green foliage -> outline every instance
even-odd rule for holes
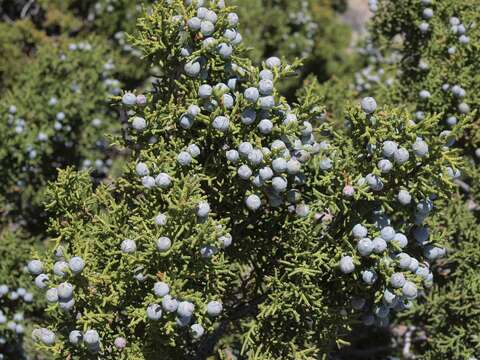
[[[108,143],[102,134],[106,132],[115,132],[119,126],[115,124],[108,102],[108,93],[119,91],[119,82],[111,78],[113,66],[108,60],[108,52],[100,42],[93,39],[91,42],[49,44],[39,48],[36,58],[16,79],[15,86],[2,97],[0,106],[2,114],[0,137],[3,146],[0,150],[0,168],[3,174],[3,179],[0,189],[2,212],[21,219],[35,226],[42,216],[38,209],[43,195],[43,187],[56,176],[56,169],[71,165],[79,167],[95,166],[95,177],[104,177],[109,165]]]
[[[480,352],[480,342],[477,334],[480,329],[480,302],[479,293],[480,279],[478,271],[480,250],[479,243],[480,228],[478,216],[478,209],[472,213],[472,203],[466,204],[462,196],[458,194],[449,200],[443,211],[436,216],[433,220],[432,226],[442,232],[444,241],[451,249],[448,258],[437,265],[436,271],[438,279],[438,283],[423,301],[411,311],[404,315],[400,320],[420,327],[419,331],[425,331],[426,341],[417,343],[413,353],[421,353],[424,359],[436,359],[445,357],[451,359],[466,359],[477,356]]]
[[[353,60],[347,50],[350,44],[351,39],[349,27],[340,20],[336,11],[344,9],[339,2],[328,0],[310,0],[294,1],[282,0],[276,1],[254,0],[237,0],[232,2],[232,5],[237,5],[246,45],[250,48],[253,59],[257,63],[270,56],[280,56],[290,63],[298,58],[303,58],[303,64],[298,76],[289,80],[282,88],[289,97],[293,96],[296,90],[301,86],[302,82],[309,74],[313,74],[322,82],[327,80],[334,75],[345,75],[353,66]]]
[[[355,107],[346,113],[348,131],[334,132],[318,101],[315,83],[301,94],[298,106],[291,108],[275,87],[296,68],[271,58],[262,64],[263,72],[251,65],[242,45],[228,42],[223,34],[228,25],[230,8],[218,7],[212,45],[204,42],[203,36],[186,25],[197,10],[178,1],[160,1],[140,23],[134,45],[144,52],[146,60],[160,69],[159,77],[145,103],[131,93],[124,93],[122,111],[130,126],[116,144],[132,151],[123,176],[94,190],[87,173],[65,170],[47,193],[55,256],[37,256],[44,261],[45,273],[50,276],[55,261],[80,256],[87,261],[82,274],[67,274],[67,281],[74,285],[73,308],[61,302],[48,306],[49,322],[44,325],[54,331],[59,341],[47,350],[59,358],[121,358],[154,359],[160,351],[170,358],[205,357],[229,349],[251,358],[309,358],[326,355],[341,344],[351,324],[362,316],[381,325],[389,322],[384,315],[377,315],[392,274],[399,271],[397,254],[402,251],[423,261],[438,242],[434,237],[417,245],[412,239],[408,245],[391,241],[386,248],[371,256],[360,256],[351,233],[355,224],[363,223],[373,237],[390,224],[410,237],[422,226],[434,198],[446,198],[453,186],[446,167],[458,168],[457,151],[444,147],[445,139],[435,133],[437,118],[432,117],[417,125],[410,122],[405,111],[386,108],[369,115]],[[165,308],[160,319],[149,319],[147,308],[152,305],[163,306],[165,294],[155,296],[153,289],[158,280],[168,284],[170,297],[193,304],[193,315],[174,314]],[[381,173],[377,167],[384,141],[393,141],[410,153],[410,158],[396,164],[390,173]],[[71,330],[96,330],[101,340],[93,346],[73,345],[67,339]],[[253,101],[246,90],[259,86],[259,79],[272,76],[274,88]],[[277,170],[274,180],[260,178],[260,169],[284,158],[290,170]],[[405,271],[405,276],[416,290],[432,284],[428,276]],[[403,310],[415,296],[402,295],[402,289],[391,290],[397,300],[393,308]],[[348,275],[340,275],[339,262],[349,254],[357,269]],[[404,207],[397,202],[398,190],[409,190],[413,203]],[[428,145],[428,154],[414,155],[414,145],[420,136]],[[374,270],[378,279],[369,286],[361,281],[364,270]],[[213,300],[223,304],[223,311],[215,316],[208,313],[208,303]],[[270,133],[258,129],[260,119],[269,119],[274,127]],[[120,337],[127,339],[127,348],[117,349],[111,345]],[[204,328],[206,334],[198,337],[190,326],[194,322]],[[352,311],[351,298],[363,298],[364,305]],[[239,148],[241,155],[238,161],[228,157],[227,152]],[[63,279],[51,275],[50,287],[58,286]],[[253,111],[257,118],[246,122],[246,110]],[[254,148],[241,154],[246,141]],[[241,165],[250,167],[252,173],[245,176]],[[352,186],[354,194],[346,196],[345,186]],[[221,51],[230,45],[233,53],[226,55]],[[214,87],[206,96],[202,85]],[[167,235],[172,245],[161,243]],[[199,106],[194,115],[191,106]]]
[[[3,225],[0,231],[0,256],[2,260],[0,264],[0,353],[9,358],[23,359],[27,356],[34,354],[33,343],[29,335],[32,329],[33,319],[41,315],[44,302],[31,283],[29,274],[25,271],[25,266],[35,242],[33,238],[20,230],[16,230]]]
[[[415,114],[415,121],[422,122],[422,114],[437,114],[439,119],[438,130],[447,129],[441,133],[452,137],[448,145],[460,149],[464,155],[463,178],[456,181],[462,192],[439,203],[437,214],[428,224],[442,244],[449,249],[447,260],[438,261],[434,269],[436,284],[413,310],[406,313],[397,321],[401,324],[408,324],[420,338],[426,336],[426,341],[419,340],[413,344],[412,354],[427,359],[449,358],[454,359],[469,359],[480,355],[479,343],[477,335],[480,322],[478,307],[478,261],[480,252],[478,248],[479,220],[478,215],[479,187],[478,157],[473,153],[479,146],[479,128],[478,113],[479,103],[478,88],[479,80],[475,65],[478,61],[479,31],[475,23],[478,19],[476,11],[480,3],[474,0],[460,2],[436,1],[429,5],[423,5],[418,1],[407,1],[400,3],[393,1],[380,1],[373,23],[372,32],[374,41],[383,54],[400,54],[399,61],[383,68],[397,74],[396,81],[390,89],[376,87],[371,91],[393,103],[404,104]],[[425,8],[433,9],[433,17],[427,20],[423,14]],[[419,96],[422,90],[430,91],[430,96],[424,100]],[[420,27],[422,23],[429,25],[428,31],[422,31]],[[455,86],[465,90],[462,95]]]

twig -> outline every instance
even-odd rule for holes
[[[36,1],[34,0],[29,0],[27,4],[23,7],[21,12],[20,17],[23,19],[26,15],[30,8],[33,4]]]
[[[221,322],[219,326],[215,329],[213,333],[206,338],[200,345],[196,354],[195,359],[198,360],[203,360],[212,354],[216,344],[217,344],[221,337],[227,329],[230,322],[241,318],[246,315],[251,314],[255,312],[258,305],[266,299],[266,295],[262,295],[248,303],[240,305],[234,309],[226,319]]]
[[[471,192],[470,191],[470,186],[461,180],[457,179],[453,181],[461,188],[461,189],[467,193]]]
[[[409,327],[409,328],[405,334],[404,343],[402,353],[405,359],[411,359],[415,358],[411,351],[412,335],[415,329],[414,325],[413,327]]]

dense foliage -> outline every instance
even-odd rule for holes
[[[3,176],[0,195],[0,359],[156,359],[160,355],[169,359],[337,359],[376,358],[474,359],[480,355],[479,329],[480,151],[478,76],[478,0],[455,2],[444,0],[368,0],[372,18],[367,37],[352,44],[352,30],[341,16],[350,6],[343,1],[321,0],[284,1],[164,0],[134,2],[121,0],[13,1],[0,3],[2,61],[0,65],[0,166]]]

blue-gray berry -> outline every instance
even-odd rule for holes
[[[81,342],[83,338],[82,333],[78,330],[74,330],[69,333],[69,342],[72,344],[77,345]]]
[[[192,316],[195,309],[195,307],[193,303],[186,301],[183,301],[179,302],[177,310],[178,315],[182,317],[187,317],[187,318]]]
[[[257,101],[259,97],[259,91],[258,89],[254,87],[249,87],[251,88],[247,88],[244,92],[244,98],[248,101],[252,103],[258,102]]]
[[[81,257],[75,256],[70,259],[69,264],[70,269],[74,275],[78,274],[82,272],[85,266],[85,262]]]
[[[400,190],[397,196],[398,201],[403,205],[407,205],[411,203],[412,198],[409,192],[405,190]]]
[[[262,151],[258,149],[255,149],[249,153],[248,156],[248,161],[254,166],[256,166],[260,165],[263,161],[263,153]]]
[[[199,62],[197,61],[193,61],[185,64],[184,69],[187,75],[191,77],[197,77],[199,74],[201,70],[201,66]]]
[[[215,30],[215,25],[211,22],[207,20],[202,20],[201,23],[200,31],[204,36],[208,36],[213,34]]]
[[[197,207],[197,216],[201,218],[205,218],[209,215],[210,211],[210,206],[208,202],[204,201],[203,201],[199,203]]]
[[[27,267],[28,271],[33,275],[38,275],[42,273],[43,271],[43,264],[41,261],[37,260],[32,260],[28,262]]]
[[[170,296],[171,295],[167,295],[163,297],[162,302],[162,306],[165,311],[170,313],[176,311],[178,307],[178,301]]]
[[[193,126],[194,120],[193,116],[192,116],[188,114],[185,114],[181,116],[179,120],[179,125],[184,129],[189,129]]]
[[[169,250],[171,246],[171,242],[170,238],[163,236],[156,241],[156,246],[158,251],[163,252],[167,251]]]
[[[387,245],[386,241],[382,238],[376,237],[373,241],[373,252],[377,254],[379,254],[383,252],[387,249]]]
[[[155,184],[161,188],[164,189],[166,189],[171,186],[171,179],[169,175],[165,173],[161,173],[157,175],[155,179]]]
[[[188,152],[184,151],[183,151],[179,153],[177,157],[177,162],[182,166],[186,166],[190,165],[192,161],[192,157],[191,156]]]
[[[265,63],[267,67],[271,69],[276,68],[281,66],[281,60],[277,57],[271,57],[267,59]]]
[[[243,142],[239,145],[238,150],[239,154],[243,157],[248,159],[248,155],[253,151],[253,147],[251,143],[247,142]]]
[[[237,171],[238,176],[243,179],[246,180],[248,180],[252,175],[252,171],[249,166],[245,165],[241,165]]]
[[[380,170],[383,173],[387,173],[391,171],[393,167],[393,165],[390,160],[386,159],[383,159],[378,162],[377,166]]]
[[[394,273],[390,278],[390,283],[393,288],[399,288],[403,287],[406,281],[404,276],[403,273]]]
[[[275,192],[280,193],[285,191],[287,187],[288,183],[286,179],[277,176],[272,179],[272,186]]]
[[[168,284],[164,282],[156,282],[154,285],[154,291],[155,295],[159,297],[163,297],[167,295],[169,293],[170,289]]]
[[[418,294],[417,288],[415,284],[409,281],[406,281],[402,288],[402,294],[406,297],[410,299],[413,299],[417,297],[417,292]]]
[[[352,232],[353,236],[358,239],[366,237],[368,233],[367,229],[362,225],[361,224],[357,224],[353,227]]]
[[[150,304],[147,308],[146,312],[147,314],[148,319],[155,321],[159,320],[161,318],[162,314],[162,310],[160,305],[156,304]]]
[[[140,131],[144,130],[146,127],[146,121],[144,118],[137,116],[136,116],[132,118],[132,126],[135,130]]]
[[[378,278],[378,276],[374,270],[364,270],[366,271],[362,271],[362,278],[365,283],[369,285],[373,285],[376,281]]]
[[[137,249],[135,241],[130,239],[127,239],[123,240],[120,246],[122,252],[128,254],[134,253],[136,250]]]
[[[146,164],[142,162],[141,162],[136,165],[136,171],[137,175],[142,177],[144,176],[148,176],[149,174],[149,170]]]
[[[70,299],[72,298],[74,289],[72,284],[71,284],[67,282],[63,282],[57,286],[57,292],[59,299],[64,299],[62,300]]]
[[[256,119],[256,114],[255,110],[251,109],[252,108],[248,108],[242,112],[241,115],[241,119],[242,123],[246,125],[250,125],[254,123]]]
[[[49,279],[48,275],[42,273],[37,276],[34,281],[37,288],[41,289],[45,289],[49,280]]]
[[[392,241],[395,242],[402,248],[406,247],[408,243],[408,239],[407,238],[404,234],[400,233],[396,233]]]
[[[263,96],[259,98],[259,107],[263,110],[268,110],[272,109],[275,105],[275,100],[273,96]]]
[[[355,267],[352,257],[348,256],[343,256],[340,261],[340,262],[339,266],[342,273],[347,274],[351,273],[354,271]]]
[[[358,251],[361,256],[369,256],[373,250],[374,246],[373,242],[368,238],[363,238],[358,241],[357,248]]]
[[[370,114],[374,113],[377,108],[377,104],[374,98],[372,97],[366,97],[362,99],[361,104],[362,109],[366,114]]]
[[[222,58],[227,59],[232,55],[233,51],[233,50],[232,46],[224,43],[221,43],[218,47],[218,52]]]
[[[120,350],[125,348],[127,344],[127,340],[123,337],[116,337],[114,341],[114,347]]]
[[[219,131],[224,133],[228,131],[229,129],[230,122],[228,118],[224,116],[217,116],[213,121],[212,126]]]
[[[396,151],[397,151],[398,147],[397,143],[393,141],[385,141],[383,144],[382,152],[383,156],[388,157],[392,157]]]
[[[397,149],[394,154],[394,158],[395,162],[401,165],[402,164],[403,164],[409,160],[409,154],[408,150],[402,147],[401,147]]]
[[[277,173],[282,173],[286,172],[287,168],[287,162],[285,159],[281,158],[277,158],[272,161],[272,166],[273,170]]]
[[[199,324],[194,324],[190,327],[192,334],[192,335],[194,339],[198,339],[202,337],[205,331],[203,327]]]
[[[48,289],[45,296],[47,301],[47,302],[52,303],[56,303],[58,300],[59,299],[57,289],[55,288],[51,288],[49,289]]]
[[[261,206],[261,199],[256,195],[250,195],[246,198],[245,203],[248,209],[254,211],[258,210]]]
[[[396,234],[394,229],[390,226],[386,226],[381,229],[380,234],[381,238],[382,238],[388,242],[389,241],[393,239],[395,235]]]
[[[268,119],[264,119],[260,121],[258,125],[259,132],[265,135],[271,133],[273,129],[273,123]]]
[[[128,92],[123,95],[122,100],[123,104],[128,106],[132,106],[136,104],[136,97],[133,93],[129,92]]]
[[[220,315],[221,312],[223,308],[222,303],[218,301],[210,301],[207,305],[207,314],[212,317],[216,317],[216,316]]]
[[[239,159],[239,155],[238,151],[234,150],[228,150],[226,153],[226,158],[230,161],[234,163],[236,163]]]

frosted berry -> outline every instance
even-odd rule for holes
[[[201,338],[203,335],[205,331],[203,327],[199,324],[194,324],[190,327],[192,334],[193,338],[196,339]]]
[[[71,258],[69,262],[69,267],[73,274],[78,274],[82,272],[85,266],[85,261],[80,257],[76,256],[76,257]]]
[[[357,248],[358,251],[361,256],[369,256],[373,250],[374,246],[373,242],[368,238],[363,238],[358,241]]]
[[[118,349],[120,350],[126,347],[127,343],[127,340],[123,337],[116,337],[114,341],[114,346]]]
[[[160,319],[162,315],[162,310],[160,305],[156,304],[150,304],[147,308],[146,312],[147,314],[148,319],[155,321]]]
[[[374,270],[364,270],[366,271],[362,271],[362,278],[365,283],[369,285],[373,285],[376,281],[379,278]]]
[[[122,100],[123,104],[128,106],[132,106],[136,104],[136,97],[133,93],[129,92],[128,92],[123,95]]]
[[[407,238],[404,234],[398,233],[397,232],[392,240],[394,242],[395,242],[402,248],[406,247],[408,243],[408,239]]]
[[[179,316],[188,318],[192,316],[195,308],[194,304],[190,303],[192,302],[185,301],[181,301],[178,305],[177,312]]]
[[[149,170],[146,164],[141,162],[136,165],[136,171],[137,175],[142,177],[144,176],[148,176],[149,174]]]
[[[368,233],[367,229],[362,225],[361,224],[357,224],[353,227],[352,232],[353,236],[358,239],[366,237]]]
[[[178,307],[178,301],[170,296],[171,295],[167,295],[162,298],[162,306],[165,311],[170,313],[176,311]]]
[[[239,159],[239,155],[238,151],[234,150],[228,150],[226,153],[226,158],[230,161],[234,163],[236,163]]]
[[[377,108],[377,104],[374,98],[372,97],[366,97],[362,99],[361,103],[361,107],[363,111],[367,114],[371,114],[374,113]]]
[[[409,160],[409,155],[408,150],[404,149],[406,148],[400,147],[402,148],[397,149],[394,154],[394,158],[395,162],[401,165],[402,164],[403,164]]]
[[[132,126],[135,130],[140,131],[144,130],[146,127],[146,121],[144,118],[136,116],[132,120]]]
[[[380,236],[387,242],[393,239],[395,235],[395,231],[392,227],[388,226],[384,227],[383,227],[380,232]]]
[[[82,333],[78,330],[74,330],[69,333],[69,342],[72,344],[77,345],[81,342],[83,338]]]
[[[417,297],[417,292],[418,294],[417,288],[415,284],[409,281],[406,281],[402,288],[402,293],[406,298],[413,299]]]
[[[183,151],[179,153],[177,157],[177,162],[182,166],[186,166],[190,165],[192,161],[192,157],[191,156],[188,152],[184,151]]]
[[[167,295],[169,293],[170,289],[168,285],[164,282],[156,282],[154,285],[154,291],[155,295],[159,297],[163,297]]]
[[[41,289],[45,289],[49,280],[49,279],[48,275],[44,274],[39,274],[35,279],[34,281],[37,288]]]
[[[400,190],[397,196],[398,201],[403,205],[407,205],[411,203],[412,198],[409,192],[405,190]]]
[[[257,88],[251,87],[249,88],[247,88],[244,92],[244,96],[246,100],[252,103],[258,102],[257,101],[259,97],[259,92]]]
[[[160,237],[156,242],[157,251],[164,252],[170,249],[171,245],[171,241],[168,237],[162,236],[164,237]]]
[[[210,211],[210,206],[208,202],[204,201],[203,201],[199,203],[197,207],[197,216],[201,218],[205,218],[209,215]]]
[[[271,133],[273,129],[273,123],[268,119],[264,119],[260,121],[258,125],[259,132],[265,135]]]
[[[58,293],[56,288],[49,288],[51,289],[47,290],[45,297],[46,297],[47,302],[51,303],[55,303],[57,302],[59,298],[58,297]]]
[[[136,250],[137,249],[135,241],[130,239],[127,239],[123,240],[120,247],[122,252],[128,254],[134,253]]]
[[[250,195],[246,198],[245,203],[247,207],[247,208],[253,211],[254,211],[258,210],[261,206],[261,199],[256,195]]]
[[[41,261],[37,260],[33,260],[28,262],[27,267],[28,271],[33,275],[38,275],[42,273],[43,271],[43,264]]]
[[[404,275],[401,273],[394,273],[390,278],[390,282],[391,286],[395,288],[399,288],[403,287],[406,281]]]
[[[281,65],[281,60],[277,57],[271,57],[267,59],[266,62],[265,61],[267,67],[271,69],[280,67]]]
[[[207,305],[207,314],[212,317],[219,316],[222,311],[223,307],[221,302],[217,301],[210,301]]]
[[[229,129],[230,122],[228,118],[224,116],[217,116],[213,121],[212,126],[219,131],[224,133],[228,131]]]
[[[343,256],[340,261],[340,262],[339,266],[342,273],[347,274],[351,273],[354,271],[355,267],[352,257],[348,256]]]
[[[378,162],[377,166],[380,170],[382,173],[386,173],[390,172],[393,167],[393,164],[387,159],[383,159]]]

